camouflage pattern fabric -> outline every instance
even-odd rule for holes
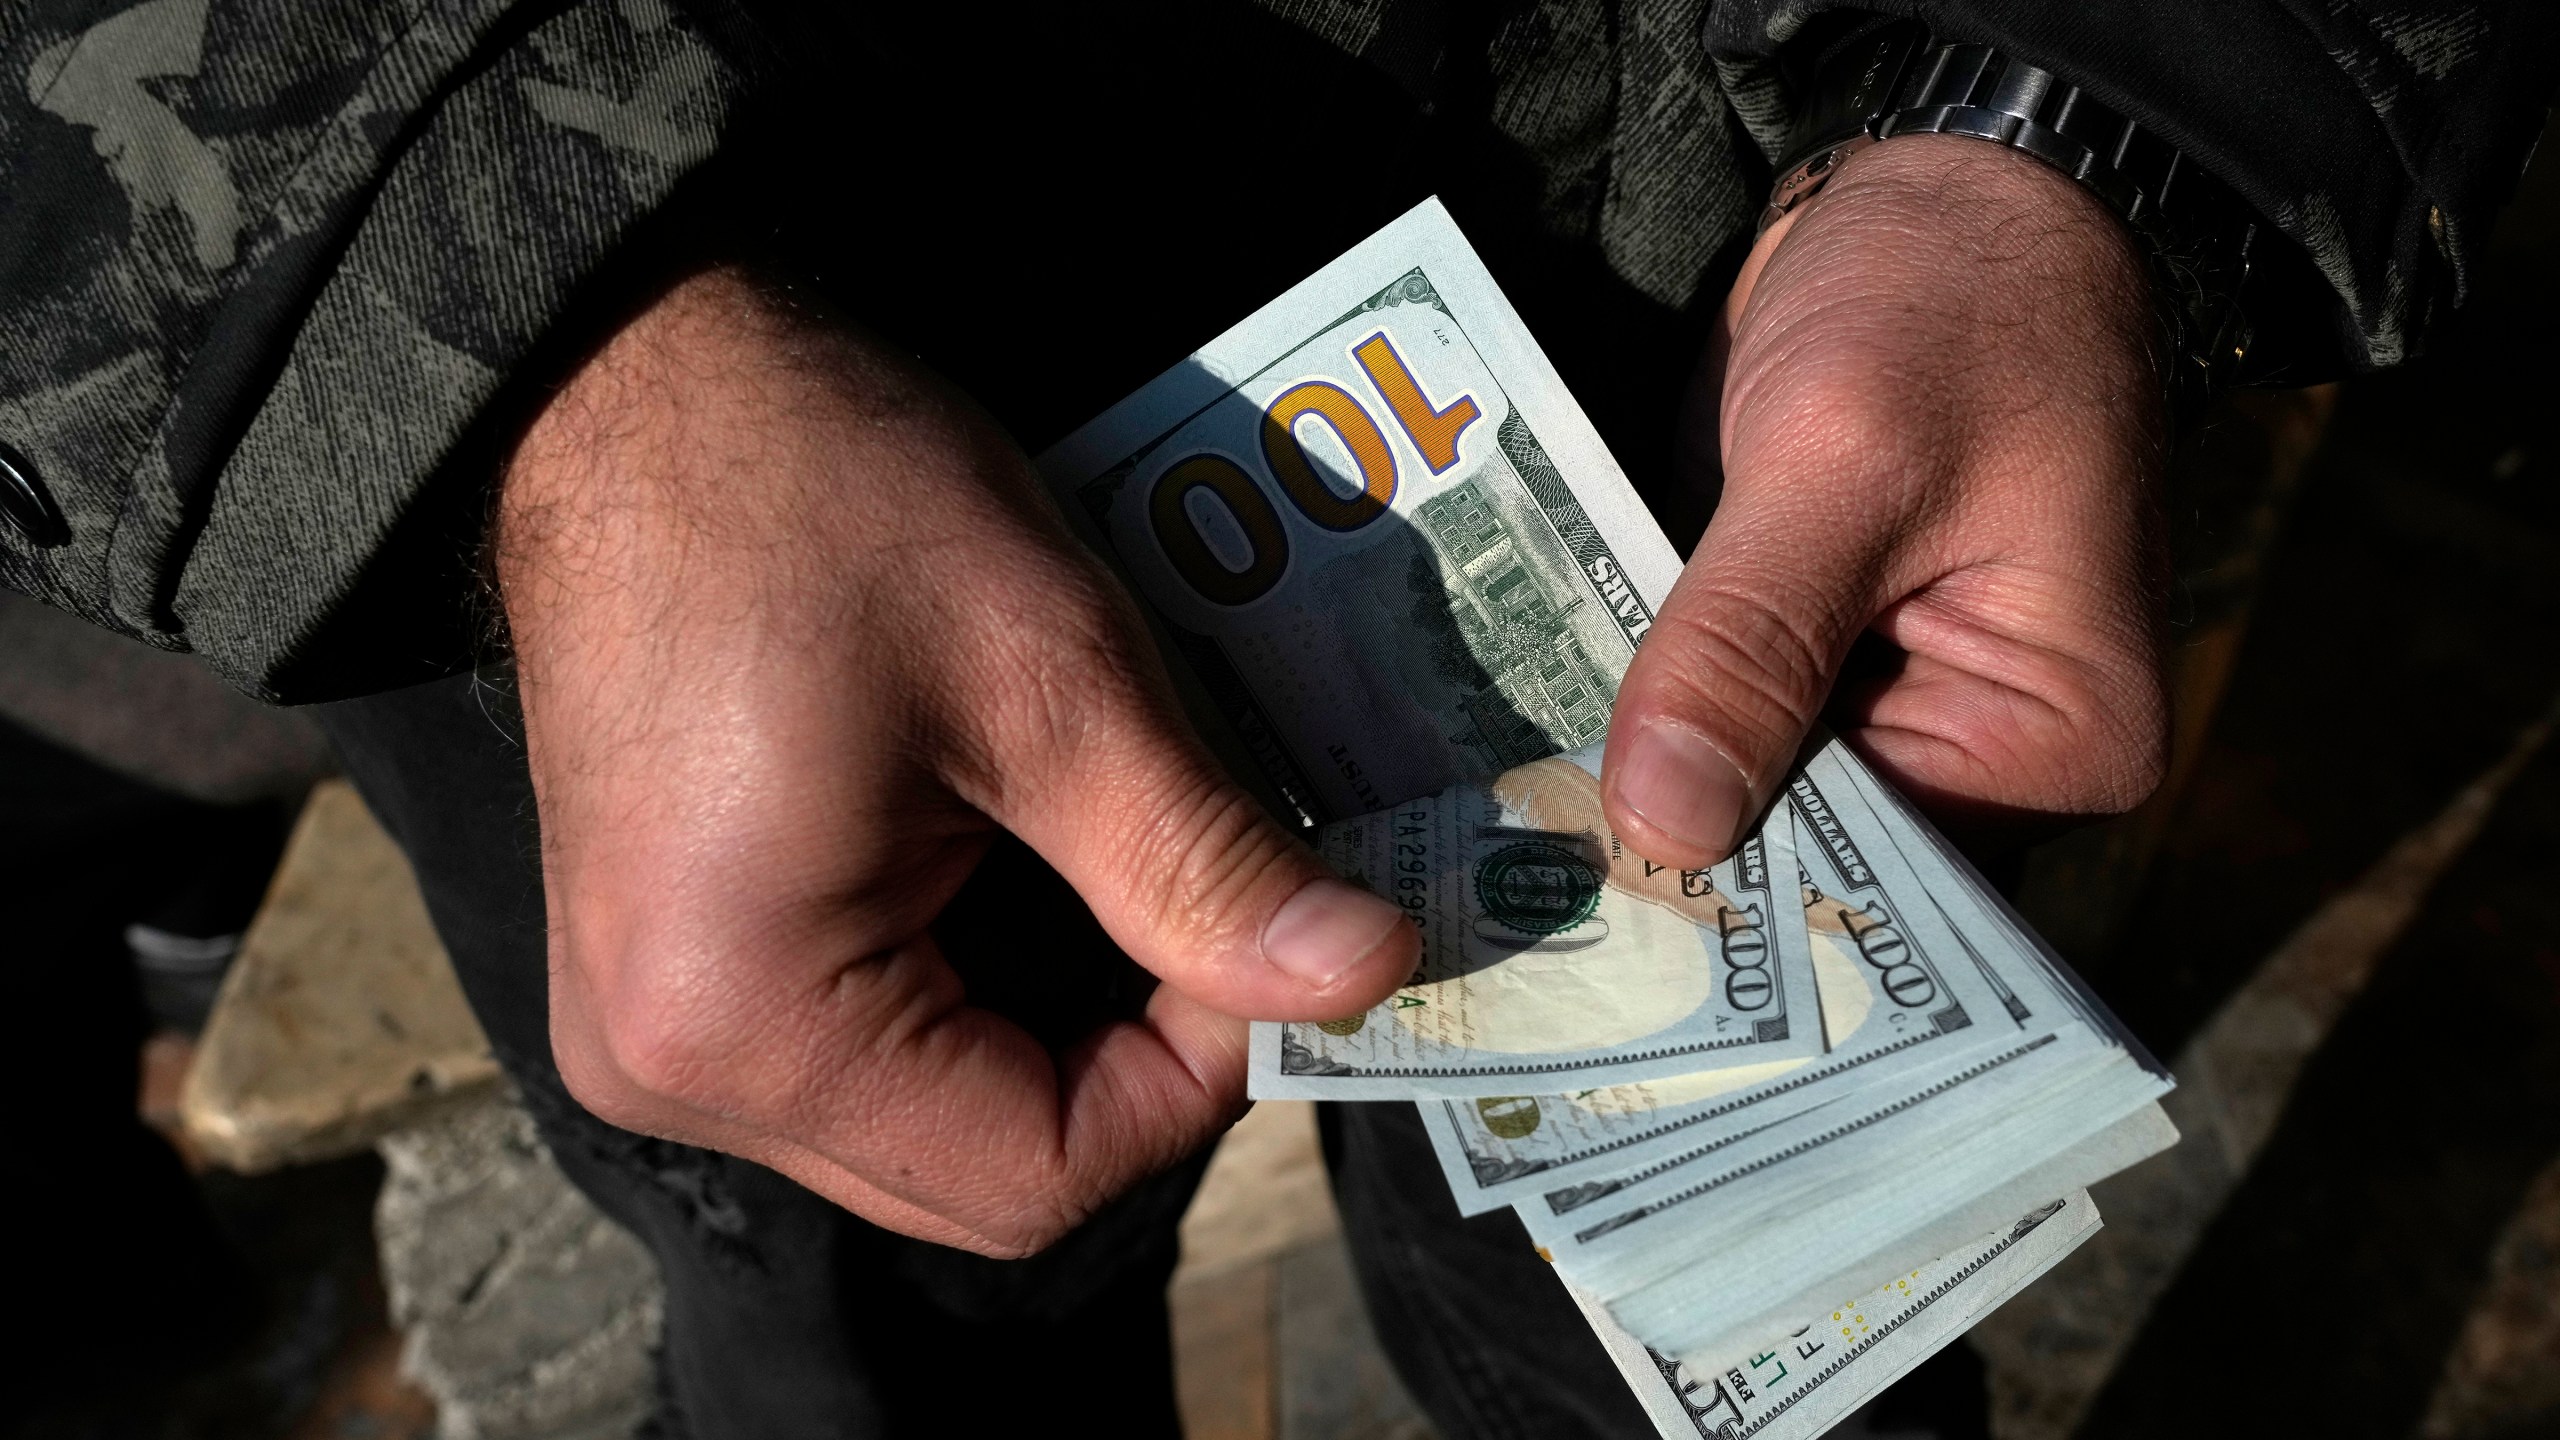
[[[148,0],[140,4],[21,3],[0,14],[0,265],[0,437],[31,461],[70,521],[72,543],[47,551],[0,539],[0,582],[162,648],[193,649],[236,686],[276,699],[273,679],[322,626],[448,449],[561,312],[575,288],[717,143],[738,87],[732,68],[675,12],[654,0],[535,5],[496,0],[338,0],[324,5]]]

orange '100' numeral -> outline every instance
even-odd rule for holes
[[[1447,406],[1435,409],[1385,332],[1379,331],[1355,347],[1353,353],[1434,475],[1445,472],[1460,459],[1460,434],[1482,414],[1471,395],[1461,394]]]
[[[1398,480],[1394,451],[1370,414],[1351,394],[1327,380],[1309,380],[1297,384],[1273,399],[1265,410],[1261,450],[1287,496],[1308,519],[1331,531],[1355,531],[1385,513],[1396,492]],[[1331,428],[1353,457],[1362,485],[1360,492],[1347,498],[1336,491],[1318,474],[1296,432],[1299,422],[1315,417]]]
[[[1310,378],[1289,387],[1265,406],[1259,431],[1262,455],[1289,502],[1311,522],[1333,532],[1357,531],[1387,513],[1397,493],[1400,467],[1393,447],[1367,407],[1348,390],[1328,379]],[[1245,469],[1224,456],[1205,452],[1186,457],[1159,476],[1148,498],[1149,518],[1157,540],[1174,568],[1197,593],[1216,604],[1242,606],[1270,592],[1287,568],[1289,545],[1280,514]],[[1383,329],[1357,344],[1350,351],[1433,474],[1445,473],[1460,459],[1462,434],[1482,416],[1474,397],[1462,393],[1444,407],[1435,407]],[[1251,551],[1243,569],[1230,569],[1204,538],[1188,508],[1194,491],[1216,497]],[[1350,456],[1357,473],[1357,492],[1345,494],[1320,474],[1300,435],[1300,424],[1313,419],[1331,430]]]

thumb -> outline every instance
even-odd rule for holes
[[[1041,854],[1084,899],[1108,933],[1133,959],[1193,1000],[1229,1015],[1276,1020],[1329,1019],[1359,1013],[1409,978],[1419,950],[1419,935],[1398,906],[1331,873],[1306,843],[1288,833],[1220,769],[1169,702],[1125,673],[1087,681],[1073,717],[1047,716],[998,757],[1005,774],[999,794],[969,798]]]
[[[1815,565],[1784,564],[1790,527],[1780,518],[1743,509],[1746,494],[1720,486],[1726,496],[1621,683],[1605,755],[1602,787],[1607,817],[1620,836],[1654,862],[1694,870],[1721,860],[1737,846],[1771,799],[1818,712],[1862,621],[1844,583],[1824,588],[1820,577],[1842,575],[1836,554]],[[1716,444],[1733,340],[1768,261],[1804,212],[1792,209],[1758,237],[1728,295],[1690,396],[1706,402],[1683,433],[1701,447],[1698,469],[1713,474],[1723,460]]]
[[[1695,870],[1722,859],[1738,845],[1780,786],[1868,613],[1866,567],[1829,552],[1807,563],[1788,563],[1778,526],[1729,505],[1716,516],[1639,650],[1618,692],[1605,757],[1602,788],[1609,822],[1641,855],[1660,864]]]

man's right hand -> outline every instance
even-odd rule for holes
[[[1212,1138],[1242,1107],[1244,1017],[1330,1019],[1374,1004],[1410,973],[1418,942],[1394,906],[1334,878],[1218,769],[1183,722],[1133,608],[1046,507],[1024,458],[979,412],[916,365],[846,328],[788,314],[739,276],[715,270],[681,284],[616,335],[548,404],[513,457],[499,501],[497,571],[518,662],[547,886],[553,1046],[571,1092],[612,1123],[757,1159],[882,1226],[999,1256],[1036,1251],[1120,1190]],[[1056,1058],[1013,1023],[971,1006],[927,931],[1000,828],[1020,836],[1076,887],[1116,943],[1163,980],[1141,1021],[1110,1026]]]

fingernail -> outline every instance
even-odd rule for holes
[[[1261,941],[1264,956],[1272,965],[1321,991],[1329,989],[1406,923],[1397,907],[1375,895],[1338,879],[1327,877],[1310,881],[1284,903],[1269,921]]]
[[[1740,829],[1750,810],[1750,795],[1738,768],[1702,736],[1676,725],[1655,724],[1639,731],[1626,749],[1617,771],[1616,793],[1622,806],[1674,841],[1721,857],[1740,840]]]

